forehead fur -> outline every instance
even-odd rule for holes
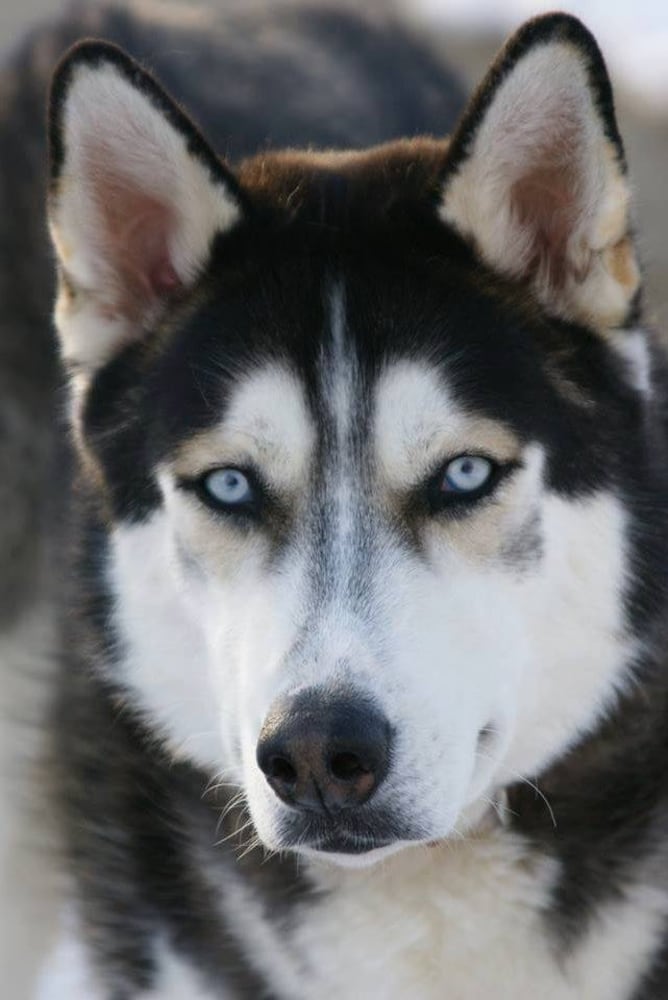
[[[281,213],[286,219],[313,222],[322,225],[334,221],[340,230],[351,222],[377,221],[410,222],[417,211],[421,219],[425,209],[433,210],[438,198],[448,147],[448,141],[422,138],[400,140],[362,151],[307,152],[294,150],[257,155],[241,165],[239,176],[242,185],[258,206],[270,213]]]

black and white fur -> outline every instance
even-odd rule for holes
[[[56,323],[68,387],[73,469],[58,458],[57,532],[60,669],[52,708],[53,790],[61,821],[69,881],[62,934],[41,980],[44,998],[383,997],[659,999],[666,992],[666,693],[664,641],[667,488],[663,353],[644,326],[626,166],[606,70],[595,42],[579,22],[559,13],[528,22],[511,40],[456,124],[454,84],[425,45],[383,17],[368,20],[315,7],[276,14],[233,12],[219,34],[188,22],[180,28],[174,87],[227,155],[225,161],[149,72],[109,42],[83,42],[60,62],[51,91],[49,223],[59,267]],[[353,809],[294,808],[260,767],[268,732],[338,718],[331,740],[342,739],[356,714],[385,734],[385,763],[371,795]],[[111,10],[93,27],[150,65],[170,48],[149,19]],[[482,456],[496,473],[473,500],[443,496],[444,471],[465,455]],[[213,504],[206,477],[221,467],[244,470],[254,499],[238,512]]]

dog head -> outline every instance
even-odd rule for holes
[[[265,846],[372,860],[407,843],[440,839],[463,829],[496,788],[540,771],[595,725],[623,688],[648,612],[634,570],[654,558],[636,514],[654,487],[644,428],[651,399],[650,347],[637,326],[639,275],[630,229],[626,167],[603,60],[589,32],[567,15],[551,15],[529,23],[509,42],[473,99],[451,141],[419,138],[361,152],[260,154],[231,171],[151,77],[112,45],[90,42],[73,49],[57,71],[52,94],[50,223],[61,277],[55,318],[72,387],[72,422],[83,465],[108,519],[114,650],[103,667],[171,749],[239,785]]]

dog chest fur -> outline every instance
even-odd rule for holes
[[[449,1000],[479,1000],[480,996],[503,1000],[563,1000],[623,1000],[631,995],[660,939],[668,911],[668,894],[648,884],[637,883],[592,921],[574,950],[563,956],[545,932],[551,891],[558,874],[558,864],[534,853],[516,835],[499,827],[467,839],[411,850],[369,872],[347,872],[319,865],[309,872],[323,899],[306,904],[287,927],[276,925],[241,880],[227,878],[218,895],[228,921],[243,942],[249,960],[263,972],[275,996],[291,1000],[349,997],[361,1000],[404,1000],[409,996],[441,1000],[445,990]],[[55,954],[38,1000],[96,1000],[87,977],[85,955],[76,941],[76,927],[71,927]],[[158,941],[155,949],[158,971],[156,987],[141,995],[142,1000],[211,1000],[214,996],[198,976],[197,971]],[[209,873],[214,886],[219,873]]]
[[[338,884],[331,906],[317,911],[294,934],[321,981],[308,997],[346,995],[393,1000],[412,995],[436,1000],[445,994],[453,1000],[493,997],[497,1000],[529,1000],[539,995],[546,1000],[566,1000],[575,996],[596,1000],[620,1000],[630,995],[660,936],[668,909],[668,897],[650,887],[634,887],[627,899],[610,907],[588,927],[577,947],[566,957],[560,955],[544,928],[558,866],[546,858],[533,855],[513,834],[500,830],[467,841],[442,844],[390,860],[379,873],[331,873],[331,880]]]

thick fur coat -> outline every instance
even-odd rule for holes
[[[53,613],[56,677],[48,714],[50,795],[59,824],[65,880],[61,936],[41,977],[42,996],[112,1000],[156,997],[389,998],[659,1000],[667,990],[666,757],[668,729],[665,648],[667,505],[664,353],[645,324],[626,163],[605,64],[593,38],[577,20],[557,13],[529,22],[512,38],[469,103],[427,44],[390,18],[299,6],[268,12],[240,6],[214,21],[186,11],[160,19],[142,7],[86,10],[29,42],[5,77],[3,192],[15,222],[3,237],[8,390],[1,404],[14,429],[4,465],[10,500],[3,612],[10,635],[37,605]],[[32,135],[55,57],[84,34],[57,66],[49,99],[47,214],[56,263],[56,344],[48,321],[54,289],[39,192],[47,151]]]

